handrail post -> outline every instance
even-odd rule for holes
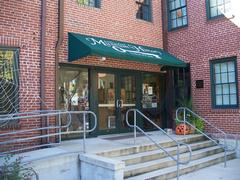
[[[86,138],[86,114],[84,111],[83,116],[83,152],[86,153],[86,146],[85,142]]]
[[[134,114],[134,145],[136,145],[136,110],[133,110]]]
[[[177,165],[177,180],[179,180],[179,144],[177,144],[177,163],[176,161]]]
[[[61,133],[61,116],[62,115],[58,114],[58,118],[59,132],[59,142],[60,144],[62,140]]]
[[[49,120],[49,116],[47,116],[47,127],[48,127],[49,127],[50,123]],[[50,137],[48,135],[47,139],[48,145],[50,142]],[[51,134],[50,133],[49,129],[50,128],[47,128],[47,135]]]
[[[185,137],[185,133],[186,121],[186,109],[184,107],[184,135]]]
[[[226,163],[227,159],[226,154],[227,148],[226,135],[225,133],[224,138],[224,167],[226,167]]]

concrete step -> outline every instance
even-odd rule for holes
[[[126,166],[124,174],[124,177],[127,177],[134,176],[152,171],[159,169],[168,167],[173,166],[175,166],[176,162],[174,161],[169,157],[164,157],[166,158],[158,159],[154,160],[136,164],[132,165]],[[213,146],[211,147],[205,148],[193,151],[192,154],[192,160],[194,160],[206,157],[207,156],[213,155],[218,153],[223,152],[223,149],[217,146]],[[189,156],[189,153],[181,153],[180,156],[181,161],[185,161],[188,160]],[[174,156],[175,158],[177,157],[175,156]]]
[[[162,158],[167,157],[166,153],[161,150],[158,149],[158,150],[149,151],[133,154],[117,157],[114,158],[118,160],[124,161],[126,166],[134,164],[141,163]],[[208,140],[205,141],[197,142],[190,144],[192,150],[196,150],[204,148],[213,146],[215,145],[212,141]],[[169,147],[171,148],[166,148],[166,152],[167,151],[172,155],[176,155],[177,152],[177,148],[175,147]],[[188,152],[186,151],[188,150],[186,146],[181,146],[180,149],[180,153]]]
[[[220,152],[222,153],[214,153],[213,155],[209,156],[199,159],[193,160],[187,165],[182,165],[181,164],[179,173],[180,175],[195,171],[199,169],[213,165],[224,161],[224,152]],[[173,166],[164,168],[153,171],[139,175],[127,178],[125,179],[128,180],[143,180],[147,179],[156,180],[164,180],[173,178],[177,176],[177,174],[176,165]],[[233,159],[236,157],[236,153],[234,152],[227,152],[227,158],[228,160]]]
[[[129,147],[130,148],[119,149],[97,153],[97,155],[107,157],[115,157],[127,155],[139,153],[143,152],[156,150],[158,149],[155,144],[149,144],[147,145],[140,145]],[[207,139],[202,135],[195,135],[191,137],[185,136],[182,140],[178,140],[179,142],[190,143],[202,141]],[[173,147],[177,144],[170,139],[163,142],[160,142],[159,145],[165,148],[169,147]]]

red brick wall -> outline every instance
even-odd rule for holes
[[[160,67],[162,66],[158,65],[154,65],[146,63],[137,63],[133,61],[123,60],[116,59],[110,58],[106,58],[105,62],[100,60],[101,57],[91,56],[89,56],[80,60],[72,62],[75,64],[88,65],[93,66],[104,67],[117,68],[121,69],[138,70],[152,72],[159,72],[161,68]]]
[[[34,98],[39,96],[40,78],[39,80],[40,70],[40,63],[39,59],[40,53],[40,1],[33,1],[29,2],[25,1],[15,1],[4,0],[0,2],[0,21],[1,19],[0,28],[0,47],[15,47],[19,48],[19,57],[20,75],[19,73],[20,81],[20,111],[30,111],[34,110],[39,109],[39,103],[37,98]],[[36,123],[28,123],[27,120],[22,120],[18,128],[25,129],[36,126],[36,125],[40,125],[39,121],[33,121]],[[15,136],[9,136],[5,137],[1,137],[1,141],[5,138],[11,139]],[[13,148],[11,145],[7,148],[14,149],[20,146],[15,144]],[[9,129],[0,129],[1,133]],[[4,147],[2,146],[0,151],[4,151]],[[33,98],[29,98],[32,96]]]
[[[153,22],[147,22],[142,20],[136,19],[137,5],[134,1],[122,0],[124,1],[106,0],[102,0],[100,9],[77,5],[76,0],[65,0],[65,8],[64,41],[60,50],[60,61],[67,62],[67,32],[73,32],[97,36],[144,45],[162,48],[161,5],[159,1],[153,1]],[[30,111],[40,109],[40,50],[41,28],[41,0],[32,1],[0,0],[0,46],[5,47],[14,47],[19,48],[20,52],[19,56],[20,74],[20,109],[23,111]],[[48,109],[55,109],[55,84],[56,80],[55,69],[55,50],[58,34],[58,1],[47,0],[46,29],[46,37],[45,76],[45,103]],[[108,59],[104,62],[99,62],[97,57],[89,57],[84,60],[75,62],[85,64],[100,66],[149,71],[159,71],[161,67],[153,65],[137,63],[130,61],[122,61],[114,59]],[[40,126],[41,122],[37,119],[33,121],[23,120],[17,128],[25,129]],[[8,130],[2,129],[1,133]]]
[[[188,27],[168,32],[168,36],[167,47],[169,52],[191,64],[192,92],[193,103],[197,112],[202,116],[207,119],[220,128],[228,132],[240,133],[240,109],[213,109],[211,105],[211,95],[210,72],[210,66],[209,61],[213,59],[217,59],[226,57],[237,56],[238,78],[238,84],[240,83],[240,29],[230,21],[225,18],[219,18],[212,20],[207,20],[206,11],[205,0],[198,1],[187,1],[188,21]],[[195,80],[204,80],[204,89],[195,89]],[[240,86],[238,85],[238,91],[240,92]]]
[[[39,97],[40,91],[40,43],[41,30],[40,32],[41,24],[41,0],[29,1],[19,1],[15,0],[11,1],[7,0],[2,0],[0,3],[0,17],[1,21],[0,26],[0,47],[14,47],[19,48],[20,52],[19,59],[21,88],[20,93],[25,98],[21,102],[23,103],[21,107],[26,111],[26,106],[30,101],[31,107],[28,108],[29,111],[39,108],[39,101],[33,104],[33,98],[36,99]],[[46,88],[46,99],[47,105],[49,109],[54,108],[55,80],[55,47],[57,39],[58,17],[58,5],[57,1],[47,1],[46,30],[46,55],[45,59],[46,69],[46,82],[45,80]]]
[[[7,0],[2,0],[4,1],[0,1],[0,17],[1,21],[0,26],[0,47],[15,47],[19,48],[20,52],[19,59],[20,59],[19,64],[21,70],[20,75],[21,86],[20,93],[23,97],[27,93],[31,94],[33,96],[39,96],[39,75],[40,71],[39,67],[40,45],[40,1],[34,1],[29,3],[26,1],[22,1],[20,2],[16,0],[11,1]],[[25,99],[24,102],[20,108],[24,108],[28,103],[28,99]],[[26,86],[30,89],[27,91]],[[19,103],[23,103],[23,99],[22,101]],[[31,9],[28,8],[30,5]]]
[[[67,58],[67,33],[71,32],[102,37],[110,39],[117,40],[155,47],[162,48],[163,45],[162,40],[162,32],[161,5],[160,1],[152,1],[153,13],[153,21],[149,22],[137,19],[136,14],[138,7],[135,1],[124,0],[120,1],[112,0],[101,0],[101,8],[95,8],[81,5],[77,5],[76,1],[72,0],[65,0],[65,7],[64,40],[60,55],[60,62],[66,62]],[[131,69],[135,69],[135,66],[139,70],[159,71],[159,67],[154,65],[136,63],[129,61],[128,67],[123,63],[127,61],[122,61],[109,59],[104,62],[99,62],[99,58],[90,58],[92,60],[81,60],[77,63],[82,64],[87,64],[91,65],[111,67]]]
[[[58,33],[58,2],[57,0],[51,1],[53,0],[47,0],[46,21],[46,46],[45,51],[46,49],[45,66],[45,102],[48,110],[49,109],[56,109],[55,102],[55,84],[56,80],[55,65],[55,48],[57,43]]]
[[[0,0],[0,47],[14,47],[19,49],[19,60],[20,72],[19,76],[20,84],[20,111],[31,111],[40,109],[40,49],[41,27],[41,1],[39,0],[30,1],[6,0]],[[46,96],[45,102],[48,109],[55,109],[55,47],[57,35],[57,27],[58,19],[57,15],[58,11],[58,6],[57,1],[48,0],[47,3],[47,12],[46,43],[46,59],[45,57],[46,68],[45,72]],[[21,120],[19,125],[14,127],[18,129],[26,129],[39,127],[42,122],[38,119]],[[29,134],[39,134],[40,132],[34,132],[23,135],[27,137],[32,136]],[[0,132],[10,131],[11,130],[2,128]]]

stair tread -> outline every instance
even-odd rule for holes
[[[118,148],[108,151],[104,151],[100,153],[97,153],[98,155],[107,157],[111,157],[115,158],[121,156],[129,155],[134,154],[138,151],[141,152],[145,152],[141,150],[147,147],[151,147],[147,150],[149,151],[156,150],[157,148],[154,143],[150,143],[150,141],[148,144],[140,145],[133,145],[132,147],[124,148]],[[180,139],[176,139],[180,142],[191,142],[204,141],[205,137],[204,136],[200,134],[197,134],[191,137],[186,136],[186,137]],[[171,143],[173,143],[173,141],[169,139],[169,140],[164,139],[160,141],[157,142],[160,144],[162,144],[166,149],[166,144]],[[167,147],[174,147],[171,145]],[[152,148],[153,147],[155,148]],[[128,151],[130,152],[127,152]]]
[[[177,171],[176,170],[176,166],[173,166],[169,167],[153,171],[139,175],[127,178],[124,179],[128,180],[141,180],[153,178],[157,176],[173,172]],[[222,153],[219,153],[202,158],[201,159],[193,160],[187,165],[180,165],[180,170],[193,166],[199,164],[203,163],[219,158],[224,157],[224,152],[220,152]],[[227,152],[227,156],[235,154],[235,152]]]
[[[126,166],[125,171],[131,171],[136,169],[143,168],[157,164],[170,161],[174,161],[169,157],[168,156],[160,159],[154,160],[153,160],[141,163],[130,165]],[[192,156],[205,152],[209,152],[208,151],[220,149],[220,147],[218,146],[213,146],[211,147],[205,148],[193,151],[192,154]],[[188,154],[190,153],[182,153],[181,155],[180,153],[180,158],[188,157]],[[176,157],[176,155],[173,156]]]
[[[121,156],[116,157],[114,158],[118,160],[125,161],[130,159],[139,158],[145,156],[147,156],[162,153],[160,152],[164,152],[162,150],[158,149],[157,150],[153,150],[144,152],[140,152],[138,153],[132,154]],[[207,141],[196,142],[198,143],[194,143],[188,144],[192,147],[204,144],[207,144],[213,142],[210,140],[205,140]],[[176,150],[176,146],[174,147],[164,148],[169,152]],[[183,148],[186,146],[182,146],[179,148]]]

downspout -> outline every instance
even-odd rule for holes
[[[59,5],[58,12],[58,39],[55,48],[55,108],[58,109],[58,89],[59,71],[59,53],[61,46],[62,43],[64,38],[64,0],[59,0],[59,2],[58,7]]]
[[[166,121],[165,124],[165,128],[172,128],[173,126],[172,118],[173,119],[172,113],[174,100],[174,93],[173,89],[174,85],[171,83],[174,83],[174,78],[173,73],[174,73],[172,69],[168,69],[167,71],[165,85],[165,103],[165,110],[167,111],[166,116],[167,123]],[[168,52],[168,21],[167,17],[168,11],[168,4],[166,0],[161,0],[161,4],[162,20],[162,31],[163,49]]]
[[[161,0],[161,4],[162,20],[162,28],[163,44],[163,48],[166,52],[168,49],[168,27],[167,12],[168,14],[167,9],[167,4],[166,0]]]
[[[45,47],[46,29],[46,0],[42,0],[41,9],[41,29],[40,52],[40,90],[41,106],[41,110],[44,110],[45,91]]]
[[[46,33],[46,0],[42,0],[41,3],[41,30],[40,47],[40,100],[41,98],[40,106],[40,110],[44,110],[45,92],[45,49],[46,41],[45,43]],[[43,118],[41,118],[41,125],[42,127],[46,126],[45,119]],[[45,134],[45,131],[43,130],[42,129],[41,134]],[[41,139],[41,142],[44,143],[44,141],[45,140]]]

